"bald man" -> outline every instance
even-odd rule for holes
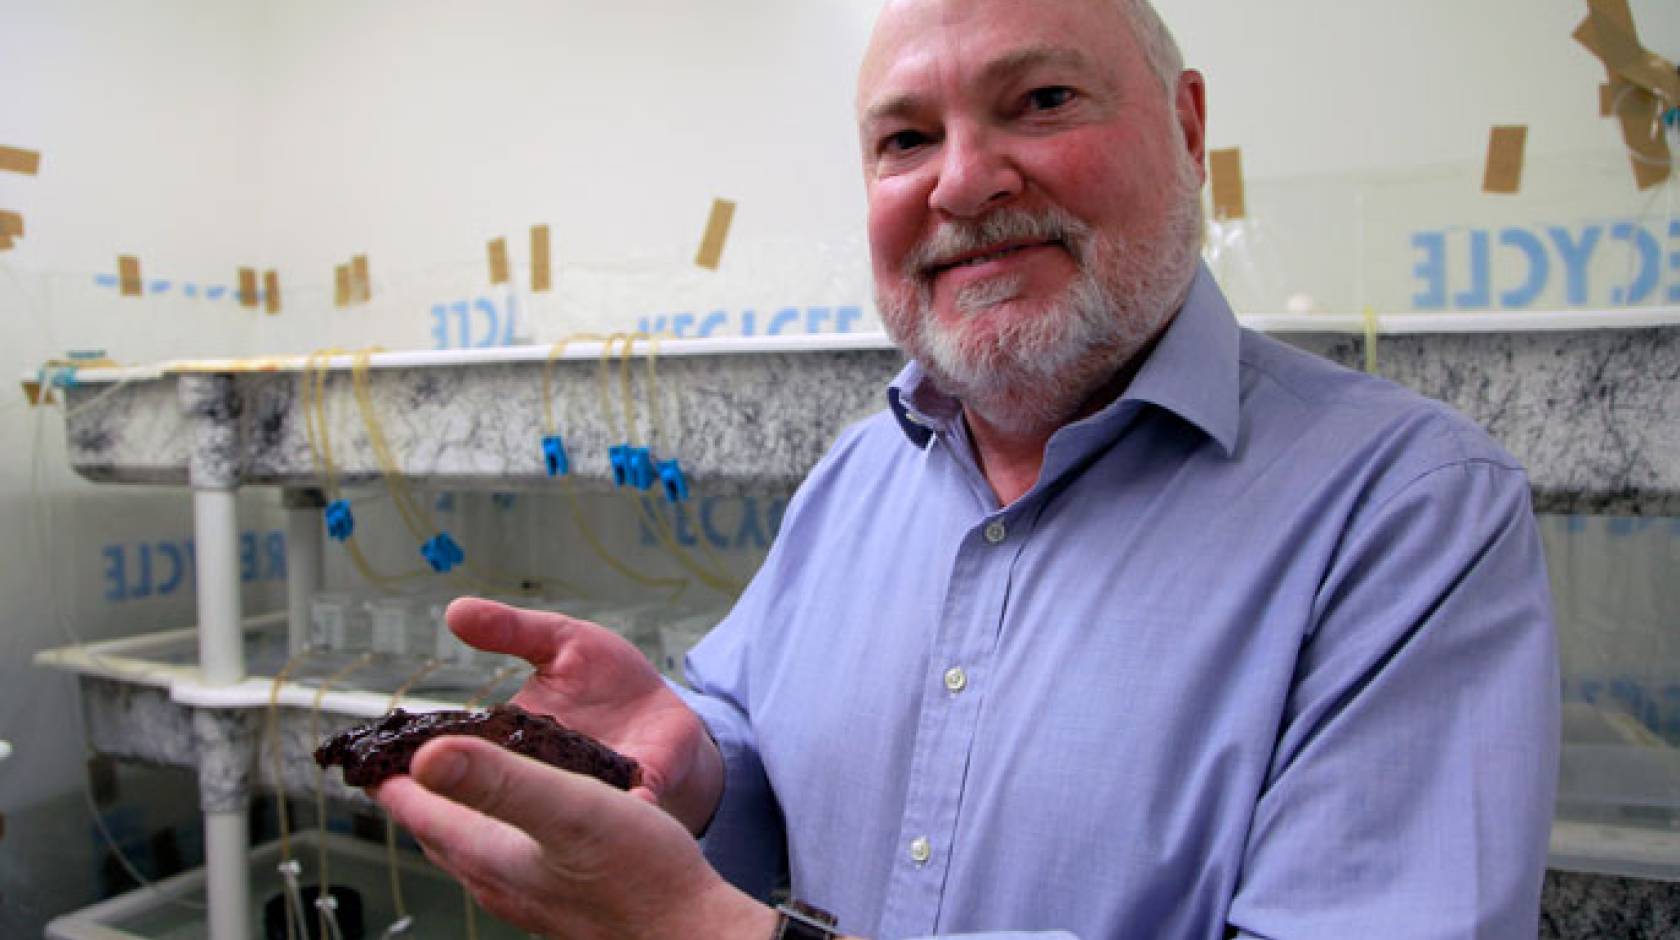
[[[874,274],[883,322],[912,360],[887,391],[887,409],[845,433],[800,489],[766,563],[726,620],[689,657],[690,690],[668,687],[626,641],[586,622],[463,599],[449,609],[450,626],[469,644],[526,657],[538,670],[514,701],[592,733],[643,762],[645,782],[629,796],[465,738],[434,741],[376,795],[488,909],[528,930],[565,938],[919,936],[1210,938],[1534,937],[1557,763],[1557,669],[1545,574],[1522,468],[1479,430],[1440,405],[1241,330],[1199,259],[1205,89],[1145,0],[900,0],[882,13],[860,74],[858,112]],[[810,907],[775,910],[760,901],[781,885]]]

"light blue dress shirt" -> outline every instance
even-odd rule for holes
[[[795,496],[767,561],[732,613],[689,657],[690,700],[720,745],[728,768],[724,798],[703,842],[724,874],[755,892],[789,875],[795,896],[837,913],[842,930],[883,939],[972,933],[1097,938],[1287,938],[1534,937],[1557,769],[1559,686],[1547,583],[1523,470],[1481,430],[1440,404],[1241,329],[1205,268],[1176,318],[1121,399],[1051,438],[1038,483],[1012,506],[1000,507],[980,473],[957,404],[935,391],[912,362],[889,390],[890,409],[846,431]]]

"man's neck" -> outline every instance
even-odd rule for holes
[[[1039,477],[1049,439],[1059,427],[1024,432],[1000,427],[966,406],[963,414],[975,451],[974,455],[980,471],[1002,506],[1010,505],[1031,489]]]
[[[975,457],[982,474],[1002,506],[1010,505],[1031,490],[1040,477],[1049,440],[1061,428],[1094,414],[1118,399],[1126,390],[1165,329],[1163,328],[1149,343],[1088,396],[1075,412],[1064,420],[1040,428],[1018,429],[999,426],[965,405],[963,415],[974,445]]]

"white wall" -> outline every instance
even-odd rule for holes
[[[429,305],[486,290],[485,242],[498,235],[508,236],[516,265],[524,266],[529,225],[551,225],[561,290],[545,304],[542,338],[615,324],[672,303],[813,304],[867,301],[860,247],[862,201],[850,112],[852,70],[869,25],[868,3],[712,2],[505,2],[488,5],[311,2],[270,6],[265,21],[262,241],[312,297],[328,297],[332,265],[360,250],[369,252],[376,277],[375,328],[359,313],[314,312],[334,333],[411,345],[432,345]],[[697,271],[691,262],[714,196],[741,203],[721,274]],[[265,346],[287,346],[293,331],[279,322],[262,324]],[[823,284],[839,267],[842,285]]]
[[[547,340],[585,329],[625,329],[664,313],[726,311],[724,332],[740,332],[789,307],[863,307],[851,329],[871,327],[858,166],[851,119],[851,78],[877,4],[875,0],[676,2],[442,4],[272,4],[263,17],[262,252],[286,267],[290,295],[307,309],[256,326],[260,349],[303,351],[328,336],[343,344],[438,345],[435,306],[506,295],[486,286],[484,241],[505,234],[520,265],[529,224],[553,225],[560,287],[552,296],[519,295],[523,335]],[[1216,229],[1217,269],[1240,310],[1275,313],[1294,295],[1308,295],[1318,309],[1403,311],[1418,306],[1417,233],[1441,231],[1447,240],[1446,308],[1471,289],[1470,228],[1546,230],[1604,225],[1586,304],[1608,307],[1634,260],[1634,247],[1607,237],[1614,221],[1642,218],[1659,238],[1673,207],[1673,187],[1656,200],[1635,191],[1615,124],[1596,115],[1601,66],[1569,37],[1586,7],[1575,0],[1495,0],[1469,9],[1453,2],[1224,4],[1163,0],[1161,9],[1210,83],[1211,144],[1243,147],[1252,219]],[[1522,196],[1485,196],[1479,181],[1490,126],[1529,124],[1529,172]],[[379,289],[370,309],[330,310],[331,265],[360,250],[371,253]],[[722,272],[699,271],[689,262],[713,195],[741,202]],[[1680,55],[1680,7],[1655,0],[1634,4],[1647,42]],[[1542,286],[1524,307],[1570,306],[1563,259],[1553,250]],[[1490,258],[1493,301],[1525,277],[1509,248]],[[458,325],[445,315],[441,343],[460,344]],[[1676,271],[1642,302],[1661,303]]]
[[[91,285],[95,272],[114,272],[119,252],[138,255],[147,279],[227,281],[253,228],[257,186],[249,174],[256,141],[236,130],[254,126],[252,57],[256,4],[205,0],[150,4],[0,0],[0,53],[9,89],[0,98],[0,143],[42,151],[37,177],[0,173],[0,205],[24,213],[27,235],[15,250],[0,254],[0,435],[0,530],[11,534],[0,546],[0,733],[17,751],[0,769],[0,812],[13,813],[77,781],[83,756],[69,709],[68,679],[29,666],[32,651],[69,642],[62,624],[92,638],[191,622],[190,592],[105,601],[106,546],[137,554],[137,546],[191,533],[184,494],[92,488],[65,471],[59,414],[23,408],[14,377],[69,348],[99,347],[130,361],[246,348],[251,325],[234,304],[186,301],[179,293],[126,301]],[[50,547],[37,537],[34,522],[56,521]]]
[[[1570,37],[1588,9],[1584,0],[1488,0],[1471,4],[1447,0],[1324,2],[1317,0],[1276,0],[1266,3],[1212,3],[1205,0],[1158,0],[1158,8],[1178,33],[1190,64],[1202,69],[1210,80],[1210,142],[1214,147],[1243,146],[1246,170],[1257,178],[1342,175],[1373,170],[1415,169],[1465,163],[1480,167],[1490,125],[1528,123],[1530,156],[1615,150],[1611,125],[1597,117],[1597,84],[1604,79],[1603,67]],[[1631,0],[1644,44],[1669,56],[1680,56],[1680,7],[1669,0]]]

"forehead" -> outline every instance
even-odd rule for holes
[[[1052,59],[1119,71],[1137,59],[1118,0],[896,0],[889,2],[877,23],[859,75],[858,100],[860,115],[878,98],[901,94],[911,87],[933,82],[968,84],[1003,62],[1044,59],[1044,52],[1056,52]]]

